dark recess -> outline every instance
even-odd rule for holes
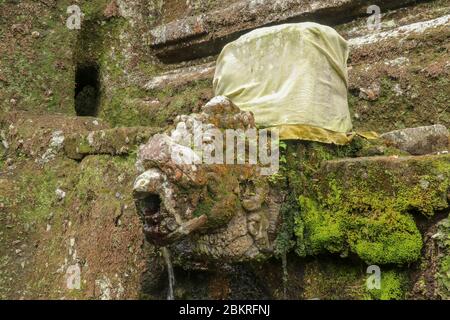
[[[77,116],[97,116],[98,110],[100,92],[99,69],[98,65],[94,63],[87,64],[77,65],[76,71],[75,82],[75,109]]]
[[[159,213],[161,205],[161,198],[156,194],[149,194],[143,199],[142,200],[142,205],[144,213],[144,215],[149,216],[155,215],[155,214]]]

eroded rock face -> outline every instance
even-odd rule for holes
[[[233,3],[228,6],[223,5],[219,9],[195,16],[189,16],[157,26],[151,29],[149,42],[159,59],[167,63],[183,61],[216,54],[222,49],[224,43],[235,39],[243,32],[267,25],[271,25],[295,21],[312,20],[328,24],[334,24],[344,17],[346,18],[363,13],[371,3],[367,1],[341,0],[317,0],[312,3],[298,0],[241,0]],[[377,3],[385,9],[408,4],[412,0],[393,1],[381,1]]]
[[[134,186],[134,196],[144,224],[144,230],[147,240],[154,244],[164,246],[171,245],[174,257],[190,262],[223,259],[227,261],[242,261],[270,255],[278,224],[278,214],[282,196],[274,194],[269,190],[267,179],[256,164],[224,164],[217,161],[217,150],[226,146],[217,145],[218,138],[226,129],[245,130],[255,128],[253,114],[241,111],[225,97],[216,97],[204,106],[200,114],[182,115],[177,117],[174,129],[167,133],[154,135],[147,143],[139,148],[137,167],[142,174],[136,179]],[[196,146],[202,146],[203,152],[199,152]],[[204,133],[199,136],[198,130]]]
[[[410,298],[415,299],[437,299],[448,300],[450,297],[450,267],[449,263],[450,259],[449,251],[450,247],[450,219],[447,217],[431,224],[424,232],[424,247],[422,260],[411,291]]]
[[[431,126],[427,126],[397,130],[386,133],[381,136],[387,144],[395,147],[403,151],[405,151],[413,155],[422,155],[440,151],[448,151],[449,147],[449,133],[446,127],[442,125],[433,125]]]

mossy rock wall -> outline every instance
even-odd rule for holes
[[[6,139],[10,145],[0,144],[0,298],[110,299],[165,298],[166,283],[165,272],[159,252],[145,242],[130,192],[135,175],[135,146],[154,132],[170,128],[176,115],[196,112],[213,96],[211,79],[189,81],[183,85],[148,90],[143,84],[167,72],[214,61],[215,56],[179,64],[163,64],[154,57],[148,43],[150,27],[172,21],[181,14],[200,14],[236,2],[199,0],[189,2],[150,0],[118,1],[117,13],[109,16],[104,11],[113,1],[77,1],[84,15],[81,30],[69,30],[66,26],[68,1],[0,1],[0,127],[2,143]],[[402,152],[356,137],[350,145],[341,147],[305,142],[292,142],[282,145],[281,172],[270,178],[273,187],[289,194],[282,212],[284,220],[279,238],[276,258],[245,265],[233,265],[228,270],[193,272],[177,268],[177,298],[197,298],[358,299],[449,298],[448,225],[448,194],[450,165],[448,155],[405,158]],[[448,44],[449,30],[445,25],[400,39],[393,39],[353,50],[350,59],[349,103],[355,129],[382,131],[436,123],[450,125],[448,102],[449,83]],[[76,67],[94,64],[99,70],[98,118],[75,117]],[[441,16],[449,9],[446,1],[437,0],[389,13],[383,17],[385,31],[394,29],[391,20],[402,25]],[[365,286],[367,264],[381,265],[382,289],[368,291]],[[364,35],[366,17],[336,27],[347,38]],[[67,269],[76,265],[81,269],[81,289],[68,289]],[[335,160],[375,154],[385,157],[354,160]],[[63,138],[65,148],[51,147],[52,141]],[[432,255],[433,248],[439,248],[441,255]],[[154,127],[142,131],[139,126]]]
[[[147,267],[147,258],[153,255],[153,249],[145,246],[140,221],[134,209],[134,205],[130,192],[135,174],[134,158],[103,156],[89,156],[79,164],[75,161],[60,158],[52,161],[43,168],[31,162],[21,161],[16,162],[20,174],[2,178],[0,201],[2,205],[1,242],[0,297],[12,299],[28,298],[81,299],[123,299],[138,298],[141,294],[142,277]],[[80,289],[70,287],[70,276],[69,267],[78,266],[81,272],[81,285]],[[58,197],[57,190],[64,192],[64,197]]]
[[[306,252],[318,253],[324,250],[345,255],[350,252],[355,253],[369,264],[401,264],[410,263],[419,259],[422,246],[421,236],[413,218],[412,214],[421,214],[429,216],[448,208],[447,193],[449,186],[450,159],[446,156],[427,156],[415,158],[360,158],[353,160],[339,160],[325,163],[318,173],[319,187],[312,186],[308,196],[300,196],[301,215],[297,220],[297,232],[302,232],[302,239],[306,241]]]

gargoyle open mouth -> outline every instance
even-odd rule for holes
[[[161,199],[159,195],[155,194],[147,194],[145,197],[139,200],[139,206],[144,225],[144,232],[147,240],[153,243],[162,243],[164,238],[169,234],[160,228],[163,217],[161,211]]]
[[[197,217],[190,216],[185,213],[191,213],[193,209],[187,206],[188,200],[177,194],[175,185],[168,181],[167,176],[157,169],[150,169],[143,173],[136,179],[134,187],[134,198],[143,223],[143,228],[146,239],[151,243],[158,246],[164,246],[179,240],[198,229],[206,223],[207,217],[204,215]]]

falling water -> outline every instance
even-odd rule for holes
[[[282,273],[283,287],[283,298],[286,299],[287,299],[287,289],[288,279],[287,260],[287,256],[286,252],[283,252],[282,257],[282,267],[283,275]]]
[[[169,287],[167,296],[167,300],[174,300],[174,294],[173,290],[175,283],[175,278],[169,250],[165,247],[162,247],[162,252],[167,268],[169,283]]]

